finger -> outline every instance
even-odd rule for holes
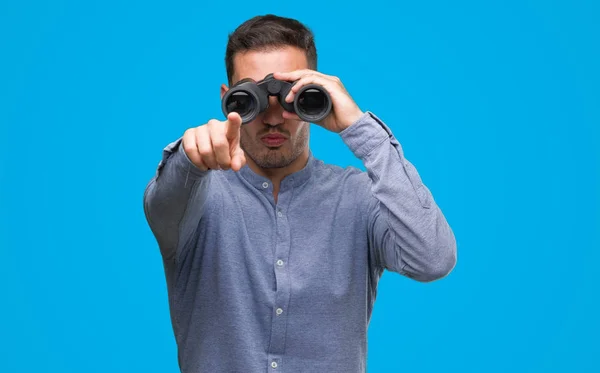
[[[286,102],[292,102],[297,92],[303,87],[309,84],[318,84],[330,92],[332,81],[323,77],[314,75],[307,75],[299,80],[293,85],[285,99]]]
[[[246,164],[246,160],[244,152],[240,147],[237,147],[232,156],[231,169],[237,172]]]
[[[182,145],[185,153],[190,160],[195,166],[204,171],[208,169],[202,162],[200,154],[198,150],[196,139],[196,128],[185,131],[182,140]]]
[[[202,163],[210,169],[218,169],[218,164],[217,164],[213,149],[209,131],[207,125],[199,127],[196,133],[196,140],[198,151],[200,155]]]
[[[333,76],[319,75],[311,74],[313,75],[306,75],[298,81],[293,85],[291,91],[297,93],[299,89],[308,84],[314,83],[322,86],[325,88],[330,87],[335,84],[341,84],[339,78]]]
[[[229,143],[229,149],[231,157],[231,168],[237,171],[243,167],[245,163],[245,159],[243,151],[240,147],[241,126],[242,121],[241,116],[237,113],[233,112],[228,115],[227,126],[228,139]],[[233,166],[235,161],[235,167]]]
[[[207,123],[210,136],[212,147],[215,157],[216,162],[220,168],[224,170],[228,170],[231,166],[230,145],[228,140],[226,137],[226,130],[225,125],[222,121],[212,120]]]
[[[273,73],[273,77],[276,79],[290,81],[294,81],[299,79],[306,75],[312,74],[319,75],[325,75],[314,70],[308,69],[300,69],[302,70],[297,70],[289,72],[277,72]]]
[[[242,124],[242,119],[240,115],[236,112],[232,112],[228,114],[226,124],[225,123],[226,129],[226,133],[227,139],[231,141],[235,139],[239,140],[241,124]]]

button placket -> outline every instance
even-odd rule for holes
[[[286,264],[289,255],[290,245],[290,229],[288,220],[284,214],[285,209],[288,205],[292,192],[283,189],[278,198],[278,202],[275,206],[275,214],[276,240],[274,250],[274,262],[276,289],[272,312],[272,319],[270,341],[268,350],[270,357],[277,356],[285,351],[285,340],[287,325],[287,309],[290,297],[289,268]],[[279,365],[276,369],[281,372],[281,362],[277,361]],[[274,369],[269,360],[270,371]]]

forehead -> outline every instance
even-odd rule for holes
[[[250,51],[242,53],[237,53],[234,58],[234,73],[232,79],[234,83],[242,79],[249,78],[258,81],[264,78],[267,74],[275,72],[286,72],[308,68],[308,64],[305,52],[297,47],[286,46],[278,49],[263,51]]]

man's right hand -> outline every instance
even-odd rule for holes
[[[209,169],[224,170],[232,169],[238,172],[246,163],[245,155],[240,146],[240,131],[242,120],[238,113],[232,112],[227,117],[227,121],[220,121],[213,119],[204,125],[186,130],[183,136],[182,143],[185,152],[194,165],[204,171]]]

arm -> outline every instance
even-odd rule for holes
[[[416,169],[404,156],[401,146],[390,130],[381,120],[368,111],[359,120],[340,132],[340,136],[356,156],[362,160],[369,174],[372,197],[369,202],[369,249],[374,251],[376,265],[422,282],[427,282],[439,279],[450,273],[456,264],[457,253],[455,236],[429,190],[422,182]]]
[[[163,157],[159,164],[155,175],[148,184],[144,192],[143,205],[147,221],[158,243],[162,256],[166,259],[171,259],[175,257],[179,247],[192,238],[203,211],[203,206],[211,180],[209,171],[203,171],[194,165],[190,160],[183,149],[181,138],[166,147],[163,152]]]
[[[204,207],[213,177],[210,170],[221,169],[238,171],[246,164],[245,155],[240,146],[240,130],[242,119],[238,113],[229,113],[225,121],[209,120],[206,124],[186,130],[182,137],[165,148],[155,176],[149,183],[144,194],[144,208],[146,218],[157,240],[164,259],[178,259],[181,248],[196,238],[196,230],[204,211]]]

